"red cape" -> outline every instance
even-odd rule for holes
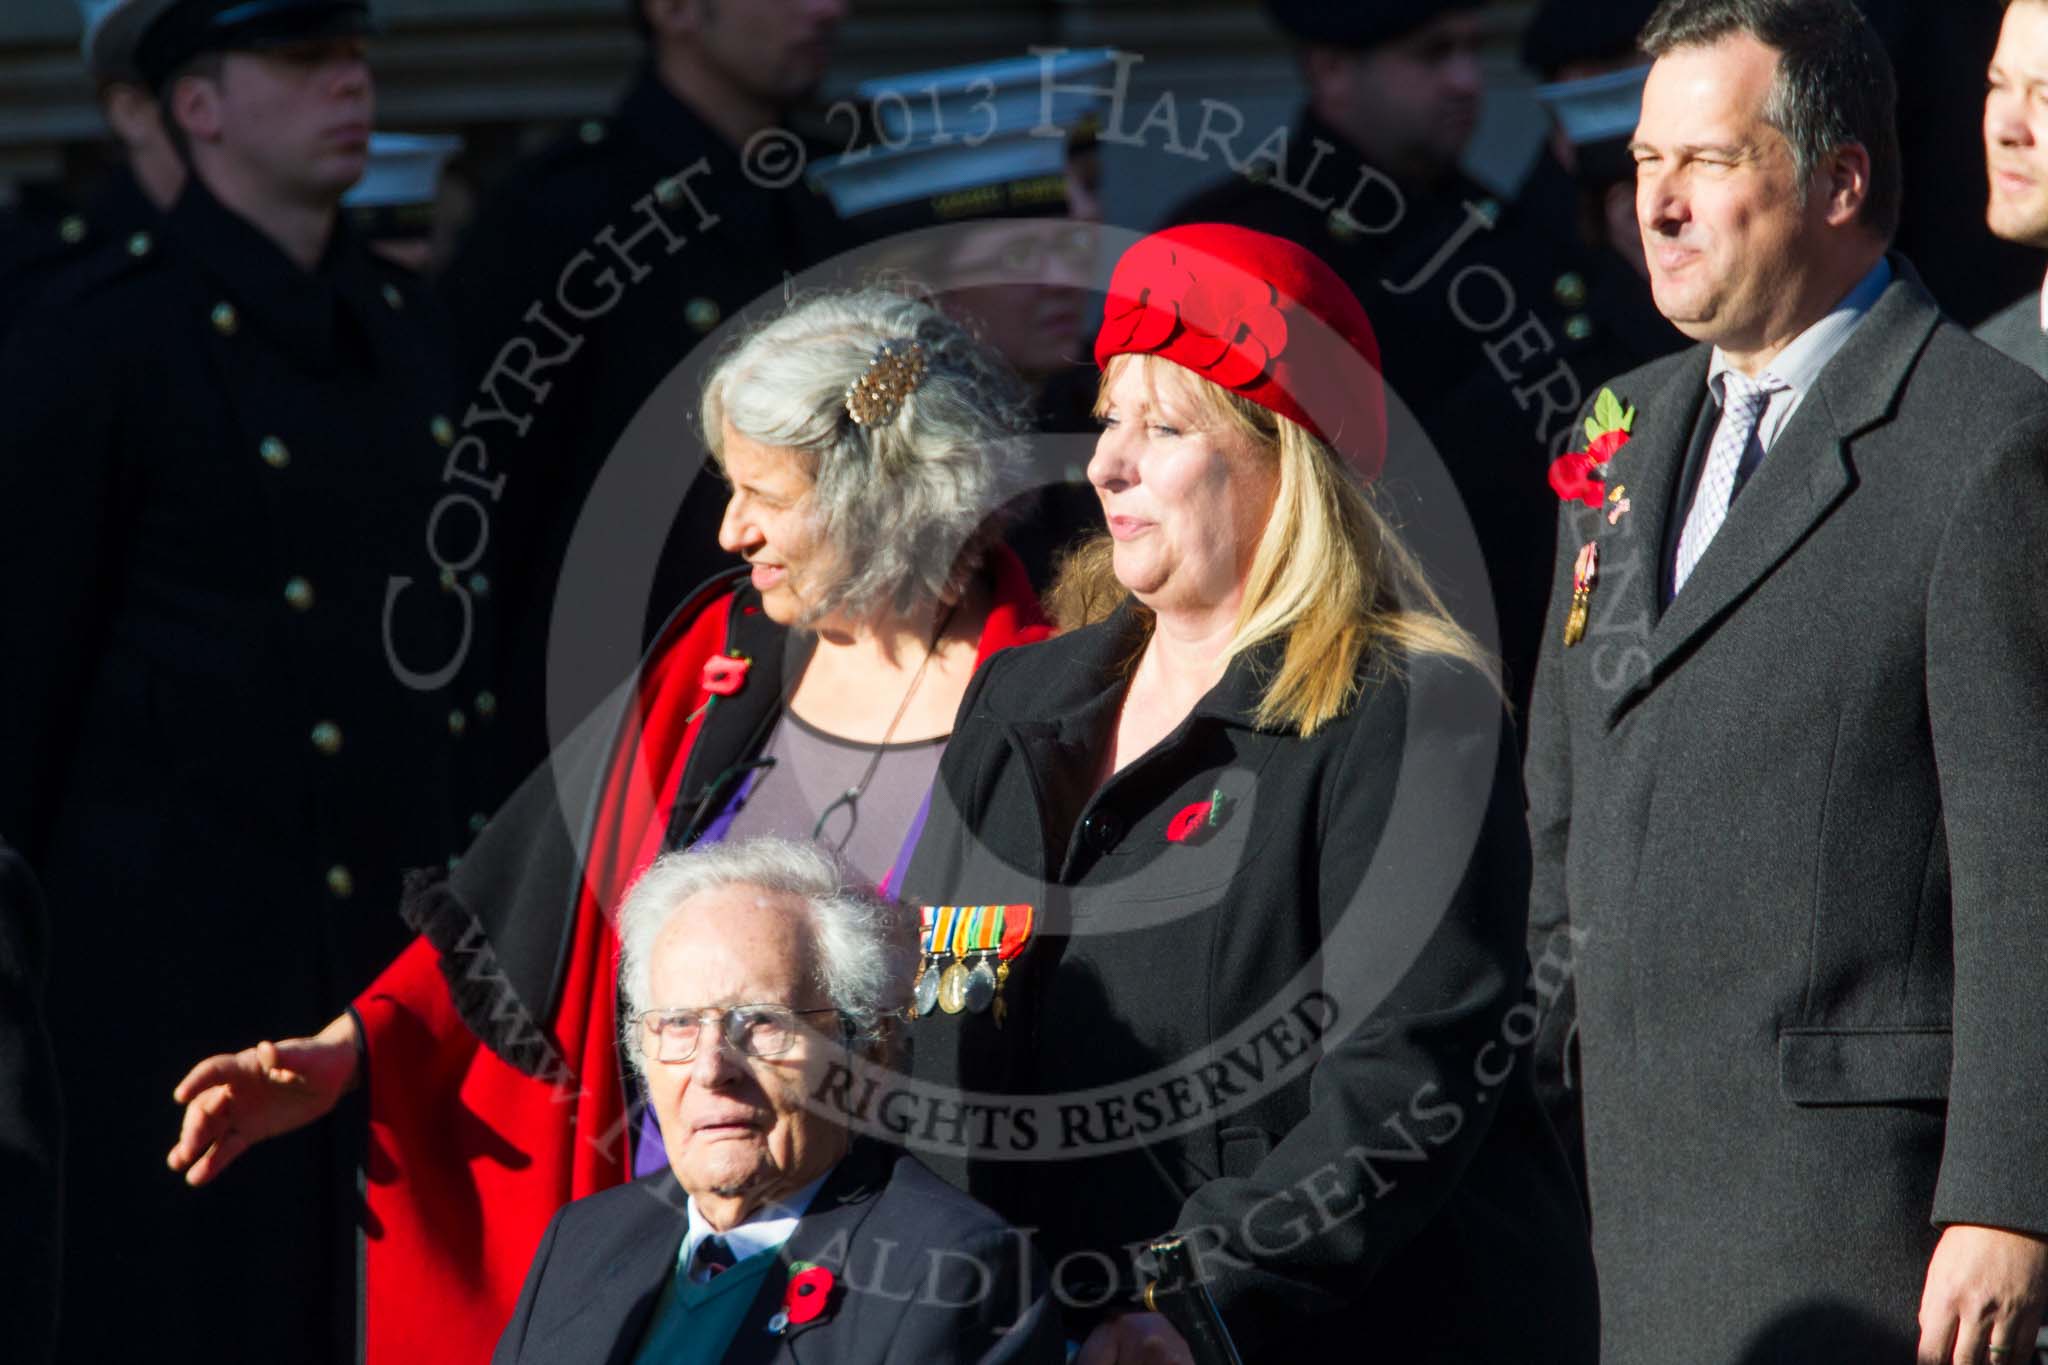
[[[637,707],[614,744],[568,944],[559,1004],[547,1027],[568,1078],[550,1083],[515,1068],[479,1041],[456,1012],[436,949],[422,936],[354,1002],[366,1043],[369,1120],[365,1232],[365,1358],[369,1365],[488,1362],[548,1222],[561,1204],[623,1182],[628,1174],[627,1116],[615,1017],[616,940],[605,907],[616,905],[633,876],[661,852],[678,781],[703,724],[703,665],[724,650],[733,598],[728,592],[691,620],[674,622],[640,673]],[[992,558],[997,600],[982,634],[976,667],[997,650],[1051,634],[1019,562],[1000,548]]]

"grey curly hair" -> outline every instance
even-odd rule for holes
[[[624,1054],[643,1077],[647,1066],[641,1046],[639,1016],[647,1010],[694,1002],[655,1002],[650,998],[653,945],[683,902],[705,892],[738,885],[799,897],[808,908],[814,948],[815,984],[844,1020],[853,1042],[878,1050],[888,1041],[890,1016],[907,1002],[919,947],[907,910],[852,885],[832,858],[814,844],[778,838],[750,838],[661,855],[638,876],[624,897],[618,913],[619,979],[626,1006],[620,1025]]]
[[[747,333],[716,363],[705,385],[700,414],[706,445],[722,468],[726,426],[757,442],[796,450],[812,480],[812,512],[843,568],[809,602],[807,622],[838,612],[862,618],[886,609],[904,615],[947,596],[979,563],[978,527],[1024,484],[1025,438],[1032,426],[1028,395],[1003,357],[925,299],[894,289],[870,288],[805,296]],[[891,420],[863,427],[849,417],[844,398],[887,341],[919,342],[927,365],[924,377]]]

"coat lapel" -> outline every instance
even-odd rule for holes
[[[822,1330],[846,1310],[847,1286],[837,1284],[821,1316],[778,1333],[769,1330],[770,1319],[783,1308],[791,1263],[810,1262],[826,1266],[842,1281],[861,1225],[889,1178],[889,1149],[869,1139],[858,1139],[820,1190],[764,1279],[738,1328],[724,1358],[725,1365],[765,1365],[772,1361],[819,1365],[833,1358],[833,1334]]]
[[[1939,320],[1938,311],[1906,261],[1892,257],[1895,278],[1843,349],[1834,357],[1738,498],[1686,585],[1651,628],[1647,642],[1649,669],[1613,699],[1609,723],[1636,697],[1667,675],[1694,640],[1728,616],[1812,531],[1850,491],[1854,481],[1851,451],[1856,437],[1889,419],[1911,368]],[[1655,449],[1674,451],[1679,457],[1659,463],[1660,488],[1646,488],[1656,509],[1653,545],[1662,546],[1672,518],[1683,516],[1670,497],[1682,457],[1682,436]],[[1703,348],[1674,383],[1691,382],[1703,398],[1708,352]],[[1657,572],[1633,589],[1657,594]]]

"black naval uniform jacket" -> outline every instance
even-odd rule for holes
[[[556,588],[585,499],[634,415],[674,369],[723,323],[757,300],[780,300],[786,279],[846,245],[830,205],[801,182],[783,190],[764,188],[742,170],[738,150],[664,86],[651,68],[643,70],[610,118],[585,121],[548,149],[515,166],[488,197],[441,286],[455,322],[467,430],[486,440],[494,473],[506,476],[492,523],[498,617],[501,626],[502,788],[508,792],[551,748],[542,710],[546,685],[574,686],[577,680],[543,677]],[[693,487],[650,489],[645,500],[680,503],[644,614],[648,640],[689,590],[732,562],[715,545],[726,489],[707,467]],[[677,455],[668,465],[686,485],[696,464],[695,389],[677,395],[674,422],[660,437]],[[555,699],[577,720],[603,699],[614,679],[593,676],[582,694]]]
[[[1484,555],[1494,603],[1453,599],[1452,610],[1483,638],[1498,638],[1511,698],[1525,703],[1534,675],[1555,528],[1546,514],[1548,461],[1585,443],[1577,422],[1582,403],[1611,375],[1644,362],[1683,341],[1674,332],[1661,349],[1639,352],[1594,305],[1607,264],[1580,240],[1574,213],[1535,213],[1503,200],[1459,173],[1434,187],[1395,182],[1366,163],[1343,135],[1306,109],[1289,132],[1287,167],[1277,174],[1256,164],[1175,207],[1169,222],[1227,222],[1295,241],[1323,259],[1358,297],[1373,324],[1392,404],[1390,437],[1398,446],[1417,438],[1412,416],[1455,484]]]
[[[179,1123],[172,1086],[201,1057],[319,1028],[407,941],[395,909],[402,868],[445,862],[458,845],[449,795],[458,749],[487,729],[465,691],[409,686],[398,667],[425,675],[459,658],[465,624],[455,597],[440,590],[426,546],[447,455],[445,363],[406,292],[342,231],[311,273],[195,182],[140,250],[121,244],[21,321],[0,366],[0,626],[7,634],[0,709],[0,828],[42,875],[56,936],[49,1014],[69,1097],[65,1360],[139,1357],[321,1361],[352,1277],[351,1225],[331,1201],[354,1190],[331,1123],[267,1144],[208,1190],[191,1192],[162,1165]],[[231,1334],[170,1332],[191,1306],[246,1285]],[[445,555],[464,552],[459,508],[438,528]]]
[[[1526,1062],[1524,927],[1528,863],[1512,737],[1493,688],[1471,669],[1436,660],[1362,667],[1357,703],[1309,739],[1252,720],[1271,647],[1239,660],[1169,737],[1093,790],[1140,637],[1130,605],[1104,623],[992,659],[965,696],[903,892],[914,905],[1032,904],[1040,925],[1003,986],[1004,1011],[927,1014],[908,1027],[914,1078],[976,1094],[969,1114],[884,1108],[916,1151],[1015,1223],[1035,1229],[1078,1338],[1097,1304],[1127,1305],[1138,1286],[1127,1247],[1176,1229],[1222,1251],[1212,1287],[1228,1327],[1253,1362],[1327,1358],[1333,1340],[1355,1339],[1389,1360],[1585,1362],[1593,1357],[1594,1302],[1585,1226],[1564,1153],[1537,1108]],[[1182,841],[1172,835],[1189,807],[1221,797],[1221,816]],[[1028,1095],[1048,1097],[1038,1117],[1019,1119],[1004,1106]]]
[[[41,291],[66,272],[113,245],[124,248],[140,233],[153,233],[162,217],[126,166],[111,170],[89,202],[74,212],[40,214],[19,209],[0,210],[0,341]]]

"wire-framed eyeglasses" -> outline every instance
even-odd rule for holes
[[[776,1003],[736,1005],[722,1008],[648,1010],[640,1014],[642,1052],[651,1060],[667,1063],[689,1062],[696,1055],[707,1018],[721,1018],[723,1041],[741,1055],[762,1059],[789,1053],[803,1034],[799,1019],[803,1015],[841,1013],[834,1007],[800,1009]]]

